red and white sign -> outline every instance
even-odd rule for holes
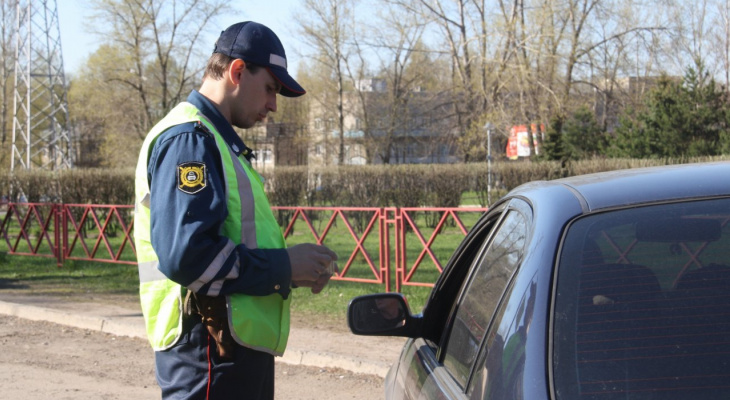
[[[509,159],[514,160],[518,159],[520,157],[529,157],[531,154],[529,142],[529,132],[526,125],[516,125],[511,128],[506,149],[506,154]],[[533,141],[536,154],[539,154],[539,147],[537,137],[537,124],[533,124],[530,126],[533,134]],[[544,126],[540,124],[541,131],[544,132]]]

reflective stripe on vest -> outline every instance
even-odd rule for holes
[[[158,259],[151,245],[150,234],[149,188],[147,180],[147,164],[150,152],[157,137],[163,132],[173,126],[188,122],[201,122],[214,137],[223,165],[228,212],[221,234],[231,240],[207,269],[206,275],[219,269],[238,243],[243,243],[249,248],[285,248],[285,241],[264,192],[262,179],[244,157],[237,157],[214,127],[192,104],[183,102],[177,106],[151,130],[144,142],[137,166],[135,185],[136,192],[135,217],[135,241],[138,259],[140,280],[140,294],[148,338],[155,351],[169,348],[177,342],[182,330],[182,287],[166,278],[158,269]],[[227,296],[229,323],[233,338],[241,345],[276,355],[283,354],[289,335],[289,305],[291,296],[285,300],[278,294],[263,296],[249,296],[241,294]],[[200,280],[192,283],[187,289],[196,290],[210,280],[203,275]],[[212,282],[209,294],[217,293],[223,285],[223,280]]]

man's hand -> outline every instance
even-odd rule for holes
[[[318,294],[326,285],[334,272],[338,272],[335,262],[337,259],[337,254],[324,246],[306,243],[293,246],[287,249],[290,260],[292,273],[292,282],[296,285],[302,287],[310,287],[313,293]]]
[[[327,284],[332,276],[328,271],[319,276],[317,280],[313,282],[311,281],[293,281],[297,286],[302,287],[310,287],[313,294],[319,294]],[[335,262],[334,264],[334,272],[339,272]]]

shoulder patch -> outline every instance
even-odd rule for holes
[[[183,192],[189,194],[194,194],[199,192],[206,187],[207,183],[206,174],[206,167],[204,163],[198,162],[187,162],[178,165],[178,169],[177,173],[178,177],[178,189]]]

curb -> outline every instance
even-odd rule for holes
[[[384,379],[391,365],[385,363],[371,362],[345,357],[330,353],[313,352],[294,349],[287,349],[283,357],[278,358],[276,362],[281,362],[292,365],[298,365],[325,368],[340,368],[354,373],[375,375]]]
[[[147,340],[143,323],[135,323],[123,317],[105,317],[81,315],[53,309],[15,303],[0,301],[0,314],[3,314],[34,321],[44,321],[82,329],[92,330],[117,336],[125,336]],[[275,361],[293,365],[298,365],[323,368],[340,368],[354,373],[376,375],[384,379],[390,366],[386,363],[358,359],[337,354],[303,350],[289,347],[283,357],[279,357]]]
[[[127,324],[120,323],[107,318],[73,314],[68,312],[40,307],[0,301],[0,313],[34,321],[45,321],[68,326],[84,329],[93,330],[118,336],[127,336],[139,338],[145,337]]]

